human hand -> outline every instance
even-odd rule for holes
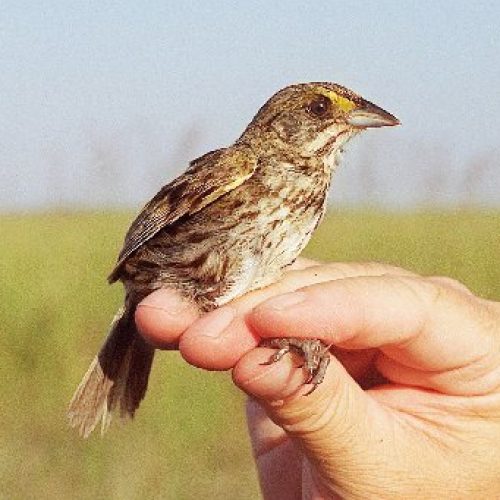
[[[253,397],[248,408],[250,430],[265,498],[443,498],[494,498],[500,496],[500,305],[474,297],[464,286],[446,278],[422,278],[401,269],[381,265],[333,264],[312,266],[287,273],[279,283],[246,296],[193,322],[197,314],[191,305],[182,305],[172,321],[158,309],[148,309],[147,301],[153,299],[167,308],[179,298],[167,291],[154,292],[137,311],[137,324],[158,346],[180,339],[180,351],[190,363],[210,369],[233,369],[235,383]],[[260,338],[285,336],[318,338],[337,347],[323,384],[312,395],[305,397],[304,374],[289,357],[268,367],[260,364],[271,356],[269,349],[255,348]]]

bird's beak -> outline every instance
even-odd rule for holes
[[[396,117],[377,106],[367,101],[365,101],[361,106],[351,111],[347,118],[347,123],[356,128],[372,128],[388,126],[395,126],[400,124],[400,122]]]

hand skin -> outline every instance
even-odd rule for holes
[[[447,277],[425,278],[399,268],[377,264],[319,264],[303,261],[277,283],[248,295],[203,316],[171,290],[154,291],[136,310],[136,323],[146,339],[163,349],[178,345],[188,363],[210,370],[233,369],[234,383],[250,396],[246,412],[263,494],[266,499],[383,498],[500,498],[500,304],[475,297],[465,286]],[[260,338],[285,336],[319,338],[332,346],[332,359],[324,382],[306,398],[305,375],[296,358],[287,356],[277,363],[264,366],[273,350],[256,347]]]

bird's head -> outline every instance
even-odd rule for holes
[[[348,89],[333,83],[306,83],[289,86],[279,91],[264,104],[247,128],[241,139],[257,137],[261,140],[274,142],[275,146],[289,148],[302,157],[325,157],[340,150],[348,140],[362,130],[370,128],[399,125],[399,119]]]

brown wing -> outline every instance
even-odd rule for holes
[[[111,284],[118,279],[120,266],[128,257],[163,228],[175,222],[181,217],[194,214],[226,193],[233,190],[244,182],[254,173],[257,163],[255,156],[248,150],[232,148],[213,151],[191,162],[189,167],[184,173],[169,184],[163,187],[151,201],[147,203],[130,227],[126,235],[123,247],[119,255],[117,263],[108,280]]]

